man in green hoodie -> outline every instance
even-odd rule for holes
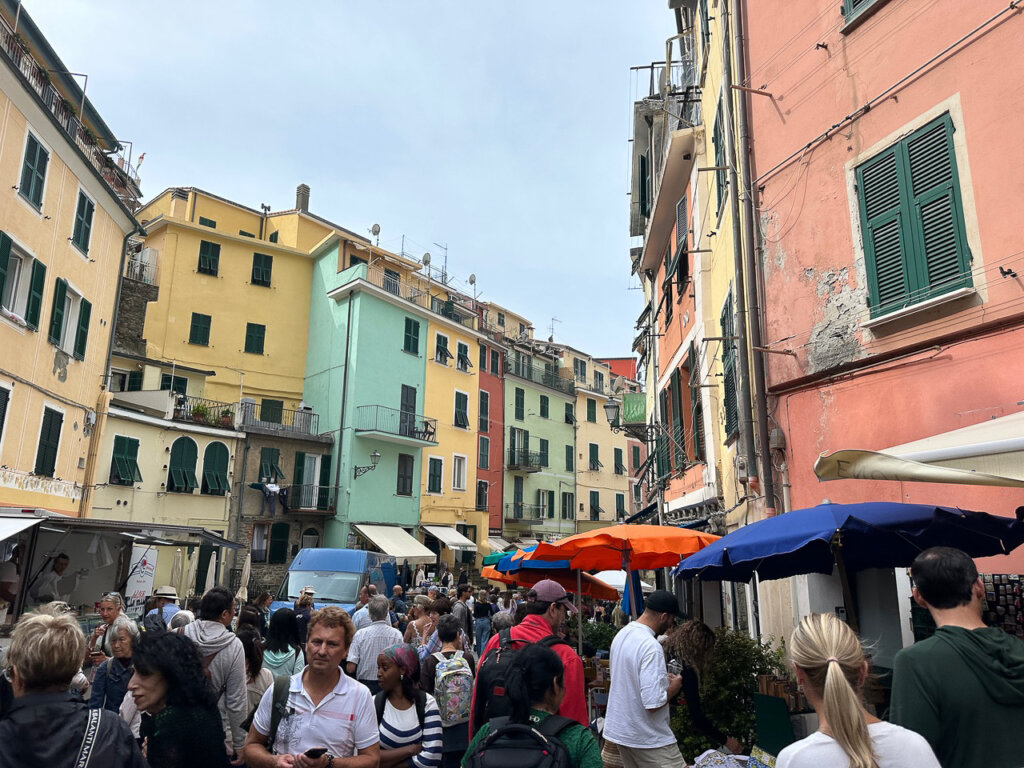
[[[938,629],[933,636],[899,652],[895,658],[890,716],[892,722],[920,733],[928,740],[943,768],[1018,768],[1024,765],[1024,741],[1020,732],[1024,719],[1024,643],[996,627],[987,627],[982,620],[983,584],[972,559],[960,550],[937,546],[920,553],[911,567],[914,600],[929,611]]]

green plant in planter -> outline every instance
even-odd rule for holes
[[[618,630],[613,624],[598,623],[592,624],[585,622],[583,626],[583,639],[597,650],[610,650],[610,646],[614,637]]]
[[[193,406],[191,414],[194,421],[204,423],[208,421],[210,416],[209,409],[206,405],[200,403]]]
[[[712,659],[701,683],[701,702],[705,714],[719,730],[746,745],[753,743],[756,734],[753,696],[757,691],[757,676],[763,674],[784,674],[784,651],[781,646],[773,649],[770,644],[762,644],[745,633],[720,628],[715,630],[716,640]],[[713,744],[694,727],[685,703],[681,701],[672,704],[670,711],[670,722],[684,757],[692,760],[708,749],[719,748],[720,744]]]

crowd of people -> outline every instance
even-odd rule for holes
[[[190,768],[235,766],[305,768],[485,768],[508,765],[580,768],[686,766],[669,721],[670,703],[682,701],[695,728],[718,747],[719,758],[744,751],[746,734],[726,734],[702,709],[701,696],[714,652],[715,634],[699,620],[684,620],[676,596],[660,589],[646,596],[643,613],[618,631],[610,647],[610,686],[605,717],[590,721],[583,661],[565,635],[577,608],[559,583],[543,579],[527,593],[476,591],[465,580],[451,588],[423,582],[409,594],[396,585],[389,600],[367,584],[351,614],[332,604],[315,610],[315,592],[306,587],[294,605],[271,612],[268,592],[241,606],[229,590],[215,586],[183,610],[173,587],[159,587],[140,622],[127,616],[119,593],[103,594],[98,602],[100,623],[87,637],[65,602],[50,602],[16,622],[0,679],[0,766],[110,766]],[[859,639],[846,623],[829,613],[804,616],[786,645],[794,677],[818,716],[818,731],[780,751],[777,768],[846,767],[855,768],[1021,766],[1024,752],[1013,728],[1024,714],[1024,644],[982,621],[983,586],[972,560],[957,549],[936,548],[920,554],[911,569],[914,599],[931,613],[938,628],[934,636],[897,654],[888,723],[864,706],[863,689],[871,668]],[[612,606],[589,605],[587,620],[617,622]]]

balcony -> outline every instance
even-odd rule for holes
[[[506,522],[511,523],[525,525],[535,525],[543,523],[547,520],[547,510],[543,505],[527,504],[520,502],[504,503],[504,518]]]
[[[172,420],[226,429],[235,429],[235,421],[236,405],[232,403],[227,403],[175,393]]]
[[[364,279],[392,294],[472,330],[476,330],[478,319],[472,306],[467,306],[454,298],[445,298],[436,294],[447,292],[444,285],[417,275],[404,276],[396,270],[366,265]],[[472,299],[465,298],[465,302],[472,304]],[[457,294],[448,292],[449,297],[453,297]]]
[[[394,408],[378,405],[357,406],[356,415],[355,433],[365,436],[373,436],[385,441],[409,446],[432,446],[437,444],[436,433],[437,424],[435,419]]]
[[[507,459],[508,457],[507,469],[511,471],[538,472],[542,469],[540,452],[531,451],[519,449],[509,449]]]
[[[319,436],[319,416],[309,408],[301,408],[297,410],[285,409],[269,403],[257,403],[249,398],[244,398],[240,405],[240,418],[238,424],[239,430],[284,437],[294,437],[299,436],[332,442],[330,435]]]
[[[124,276],[129,279],[146,284],[154,286],[158,286],[158,279],[159,273],[156,263],[136,257],[133,257],[126,260]],[[151,251],[152,249],[144,249]]]
[[[505,359],[505,373],[542,385],[566,394],[574,394],[574,382],[570,379],[559,376],[557,370],[538,368],[531,364],[526,364],[522,361],[517,364],[514,360]]]
[[[291,485],[287,511],[291,513],[321,513],[325,515],[333,515],[335,508],[335,486],[305,485]]]

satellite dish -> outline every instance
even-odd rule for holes
[[[475,285],[476,283],[476,276],[475,274],[471,274],[468,281],[470,285]]]
[[[371,234],[375,236],[375,237],[380,234],[381,229],[380,225],[375,223],[371,228]]]
[[[423,254],[421,261],[424,266],[429,266],[431,262],[431,253],[427,252]]]

